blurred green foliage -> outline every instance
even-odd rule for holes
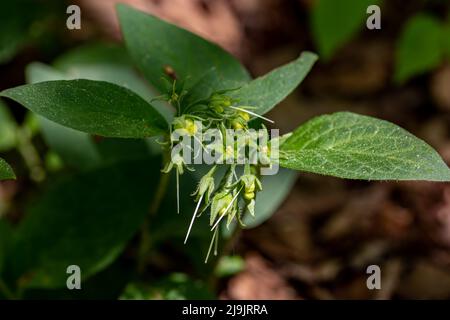
[[[325,60],[329,60],[338,49],[339,49],[360,31],[368,16],[366,13],[367,7],[371,5],[379,5],[382,0],[318,0],[314,2],[310,18],[310,24],[314,39],[317,45],[321,57]]]
[[[65,12],[64,1],[54,1],[46,0],[42,1],[32,0],[21,0],[7,1],[5,0],[0,2],[0,20],[1,24],[0,33],[0,64],[6,63],[12,59],[17,53],[25,47],[31,45],[44,46],[51,42],[54,33],[48,30],[55,30],[54,25],[64,21],[64,16],[59,13]]]
[[[416,14],[408,18],[396,42],[394,82],[401,84],[414,77],[433,70],[442,65],[444,61],[450,59],[450,21],[439,18],[431,12],[427,12],[426,8],[436,5],[444,5],[449,1],[431,0],[424,0],[421,4],[423,9]],[[338,1],[330,0],[316,0],[313,5],[310,17],[310,25],[314,39],[321,57],[328,62],[336,53],[336,52],[364,29],[366,19],[370,16],[365,12],[370,5],[383,5],[382,0],[342,0]],[[383,8],[381,14],[383,31]]]
[[[450,41],[449,24],[442,21],[433,15],[421,13],[410,18],[404,27],[403,31],[397,43],[396,58],[396,67],[394,79],[397,83],[402,83],[414,76],[419,75],[432,70],[440,66],[445,59],[450,59],[448,52],[450,45]]]
[[[244,270],[245,266],[245,262],[243,258],[239,256],[235,255],[233,256],[225,256],[220,259],[218,263],[215,271],[215,275],[218,277],[229,277],[238,273]]]

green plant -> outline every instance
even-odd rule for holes
[[[424,14],[420,13],[410,18],[407,22],[397,44],[396,55],[396,68],[394,76],[394,80],[399,83],[402,83],[414,76],[421,74],[439,67],[444,61],[450,58],[448,48],[450,44],[449,23],[442,22],[436,17],[430,14]]]
[[[329,0],[316,0],[311,10],[310,21],[311,29],[320,54],[326,60],[330,59],[337,50],[339,49],[360,31],[368,16],[365,12],[370,5],[380,5],[382,0],[343,0],[339,1]]]
[[[420,12],[408,18],[400,33],[396,42],[395,55],[395,71],[393,77],[394,82],[401,84],[414,77],[435,69],[449,59],[450,35],[449,21],[445,21],[430,13]],[[331,59],[335,53],[353,38],[362,28],[368,16],[366,12],[369,5],[383,5],[383,0],[344,0],[340,1],[328,0],[317,0],[311,8],[310,25],[313,37],[319,52],[325,60]],[[433,4],[433,1],[424,1],[424,5]]]
[[[278,138],[273,138],[262,152],[267,158],[265,163],[192,166],[169,153],[179,144],[171,133],[177,129],[192,137],[203,130],[196,121],[206,129],[213,128],[221,131],[232,128],[244,133],[255,127],[269,140],[268,130],[258,120],[270,120],[263,116],[280,102],[301,83],[317,59],[316,54],[305,52],[296,60],[254,80],[237,60],[215,45],[187,31],[121,4],[117,10],[130,60],[121,48],[102,46],[89,47],[62,57],[52,67],[37,63],[31,64],[27,70],[28,84],[3,91],[0,95],[18,102],[39,116],[42,133],[48,144],[76,174],[65,177],[48,188],[33,204],[24,220],[14,232],[14,241],[0,245],[7,247],[0,261],[0,278],[8,279],[3,287],[18,287],[18,294],[29,288],[61,288],[65,283],[67,266],[76,262],[83,269],[83,279],[92,280],[115,261],[140,228],[139,249],[134,253],[140,273],[144,270],[153,249],[168,237],[187,240],[186,229],[190,229],[198,213],[210,211],[210,219],[200,219],[189,240],[193,244],[183,248],[199,270],[204,270],[203,259],[198,259],[199,248],[217,252],[220,235],[226,238],[239,226],[252,227],[268,218],[289,190],[295,176],[291,170],[282,170],[275,176],[261,177],[259,169],[279,165],[285,168],[351,179],[380,180],[417,180],[450,181],[450,170],[435,151],[424,142],[391,123],[347,112],[341,112],[312,119],[293,132]],[[14,177],[11,170],[2,160],[0,165],[1,179]],[[131,62],[141,71],[152,87],[145,84],[133,71]],[[194,216],[171,214],[180,209]],[[271,157],[279,143],[279,158]],[[176,171],[174,180],[166,173],[172,170]],[[224,157],[230,151],[220,144]],[[204,241],[213,230],[211,243]],[[129,287],[129,294],[136,291],[138,286]],[[198,186],[191,199],[190,194],[197,182]],[[0,290],[5,295],[11,295],[9,290]],[[91,135],[104,137],[93,140]]]

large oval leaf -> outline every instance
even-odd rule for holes
[[[131,65],[131,61],[123,48],[109,44],[97,44],[83,46],[70,51],[57,59],[53,67],[40,63],[32,63],[26,67],[27,83],[33,83],[58,80],[70,80],[79,78],[84,79],[110,82],[131,90],[149,102],[155,97],[155,90],[149,87],[148,83],[135,72]],[[92,168],[104,161],[120,158],[134,156],[135,152],[130,152],[128,146],[133,148],[139,144],[144,154],[146,147],[146,141],[140,139],[136,141],[132,139],[103,139],[99,142],[95,142],[89,134],[68,128],[40,116],[40,127],[47,144],[62,157],[65,164],[75,168]],[[172,115],[171,110],[161,102],[156,101],[151,104],[170,122]],[[108,152],[108,156],[101,151],[105,145],[116,150],[114,153]]]
[[[53,63],[53,67],[57,70],[62,71],[65,78],[58,78],[45,80],[39,79],[42,74],[43,68],[39,68],[39,64],[32,64],[27,68],[28,74],[33,73],[33,69],[36,69],[36,76],[33,82],[40,82],[54,80],[62,80],[85,79],[110,82],[129,89],[136,93],[149,103],[163,115],[168,122],[172,120],[174,111],[168,103],[154,98],[160,94],[153,88],[148,83],[135,69],[134,65],[125,48],[116,45],[105,43],[91,44],[78,47],[62,55]]]
[[[343,178],[373,180],[417,180],[450,181],[450,170],[436,151],[424,142],[403,129],[389,122],[347,112],[340,112],[334,114],[321,116],[311,120],[297,129],[293,134],[280,148],[282,156],[279,163],[284,167]]]
[[[15,175],[12,169],[7,162],[0,158],[0,180],[15,179]]]
[[[109,137],[132,138],[141,138],[164,134],[169,126],[160,113],[144,100],[130,90],[108,82],[79,79],[81,80],[71,80],[51,81],[21,86],[3,91],[0,95],[14,100],[23,105],[32,111],[62,125],[78,130],[97,135]]]
[[[138,229],[146,216],[157,185],[160,158],[148,158],[139,160],[125,162],[75,175],[55,184],[48,189],[28,207],[29,212],[17,229],[16,238],[12,246],[11,253],[6,259],[5,272],[9,279],[19,279],[20,285],[26,287],[64,287],[68,275],[65,271],[69,265],[78,265],[81,269],[81,275],[84,280],[103,269],[115,260]]]
[[[117,9],[124,39],[128,50],[132,58],[148,80],[160,91],[165,93],[168,84],[161,78],[165,77],[171,80],[165,73],[165,68],[169,66],[173,69],[179,79],[186,82],[186,89],[192,85],[213,68],[215,75],[221,81],[214,81],[215,90],[235,88],[250,80],[250,76],[243,66],[233,57],[218,46],[186,30],[125,5],[118,5]]]
[[[250,82],[231,94],[234,98],[238,99],[240,105],[257,107],[255,111],[259,114],[265,114],[288,96],[305,78],[318,58],[316,54],[309,52],[304,52],[296,60],[274,70],[269,73]]]

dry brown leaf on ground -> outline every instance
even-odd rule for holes
[[[251,252],[245,257],[246,267],[244,271],[231,279],[228,283],[227,289],[225,293],[223,293],[222,298],[237,300],[255,299],[258,300],[290,300],[299,298],[294,289],[287,283],[285,279],[281,277],[277,271],[271,267],[269,263],[257,253]]]

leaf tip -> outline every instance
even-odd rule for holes
[[[8,164],[4,161],[0,161],[1,169],[2,172],[0,172],[0,181],[3,180],[16,180],[17,178],[13,170],[10,166],[9,164]]]
[[[305,59],[305,58],[313,62],[316,62],[319,58],[318,54],[315,53],[311,51],[303,51],[300,57]]]

